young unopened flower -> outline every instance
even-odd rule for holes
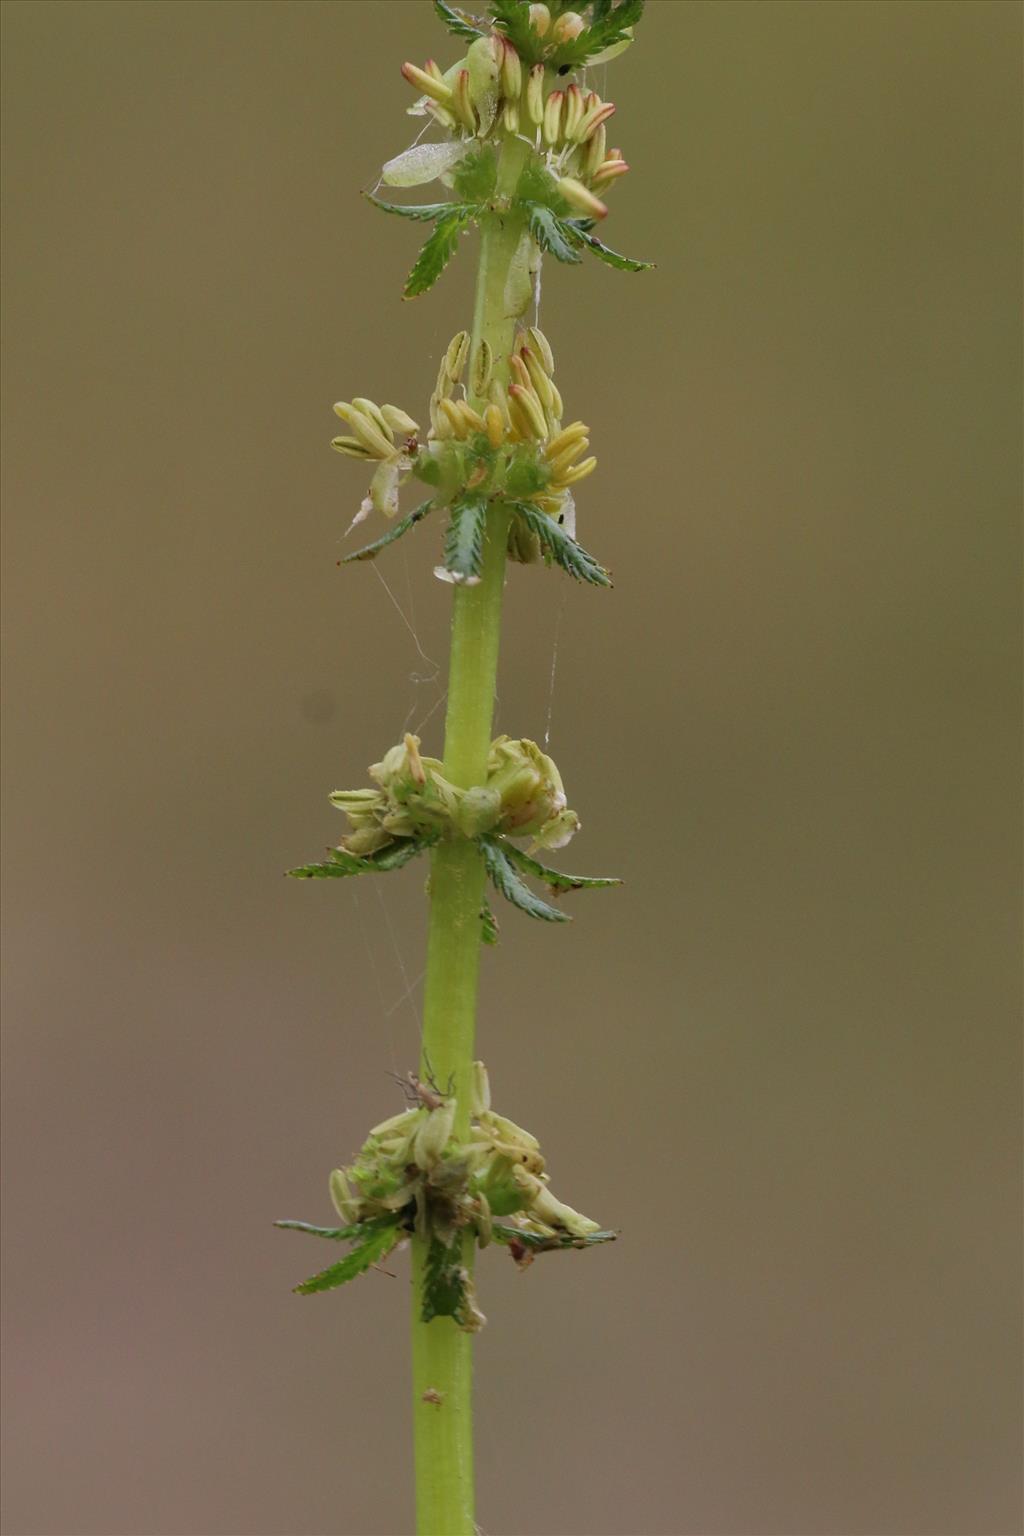
[[[563,13],[555,22],[552,31],[552,37],[557,42],[562,43],[570,41],[579,36],[586,24],[583,17],[577,12],[569,10]]]
[[[567,812],[565,792],[556,765],[534,742],[526,739],[515,740],[500,736],[492,745],[488,760],[488,787],[500,791],[502,814],[498,824],[500,830],[513,836],[531,836],[543,846],[558,847],[568,841],[579,825],[574,812]],[[551,833],[555,834],[556,842],[546,840]]]
[[[558,188],[564,198],[577,210],[591,217],[598,219],[604,218],[608,211],[607,206],[576,178],[564,176],[557,181]]]
[[[529,7],[529,15],[530,25],[538,37],[545,37],[551,26],[551,15],[547,5],[543,3],[532,3]]]

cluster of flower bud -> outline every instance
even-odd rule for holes
[[[350,427],[352,435],[335,436],[331,446],[346,456],[379,462],[371,483],[369,495],[364,501],[355,521],[359,521],[375,508],[390,517],[397,511],[399,488],[409,476],[417,446],[418,425],[407,413],[390,404],[379,406],[370,399],[357,397],[351,402],[336,402],[333,407],[336,414]]]
[[[454,136],[484,139],[502,132],[532,136],[537,152],[545,152],[563,195],[576,211],[597,219],[605,217],[608,208],[598,195],[629,169],[620,149],[607,147],[605,124],[615,111],[615,105],[573,83],[566,89],[549,89],[549,72],[542,61],[526,67],[509,39],[496,32],[473,41],[465,57],[445,71],[431,58],[421,67],[406,61],[401,74],[423,94],[410,111],[429,115]],[[553,48],[579,35],[586,23],[578,12],[567,11],[553,21],[546,5],[530,6],[533,30]]]
[[[562,512],[566,491],[596,469],[597,457],[580,458],[589,444],[589,430],[581,420],[562,427],[563,401],[554,379],[554,359],[549,342],[537,326],[518,331],[507,365],[508,384],[495,373],[487,341],[482,341],[470,363],[469,393],[482,404],[478,411],[467,400],[454,398],[470,353],[468,333],[460,332],[452,341],[441,364],[437,384],[430,402],[430,432],[424,454],[417,464],[417,473],[441,483],[453,481],[462,463],[450,469],[445,445],[468,441],[481,434],[491,451],[530,449],[543,473],[543,491],[532,498],[542,509],[557,517]],[[507,489],[509,455],[504,461],[476,468],[476,482],[470,477],[468,488],[486,484],[494,493]]]
[[[563,401],[554,377],[554,355],[545,334],[536,326],[518,330],[505,368],[498,369],[485,338],[472,348],[468,331],[459,331],[447,346],[429,404],[429,430],[425,443],[418,440],[419,425],[401,409],[360,398],[333,407],[351,429],[351,435],[335,437],[331,446],[347,456],[378,463],[368,492],[355,519],[359,523],[373,508],[390,517],[397,513],[400,487],[412,473],[437,488],[442,502],[464,491],[478,490],[490,495],[526,496],[543,511],[572,528],[572,487],[595,471],[597,458],[586,455],[590,429],[579,419],[563,427]],[[540,550],[536,536],[517,528],[509,550],[519,560],[537,559]]]
[[[335,791],[329,797],[332,804],[345,813],[351,830],[339,845],[348,854],[366,858],[400,839],[453,835],[474,838],[488,833],[531,838],[535,846],[552,849],[564,847],[579,828],[579,817],[568,807],[561,777],[554,762],[532,740],[498,737],[490,747],[485,784],[463,790],[445,778],[439,759],[421,756],[419,737],[409,734],[367,770],[377,788]]]
[[[500,127],[512,135],[519,131],[523,76],[522,64],[518,53],[508,40],[495,33],[475,40],[463,58],[444,72],[432,58],[421,68],[410,62],[403,64],[401,72],[406,80],[423,94],[410,112],[429,114],[449,132],[483,139]]]
[[[513,1229],[533,1238],[583,1239],[600,1230],[598,1225],[552,1195],[539,1142],[531,1133],[491,1109],[488,1076],[482,1061],[474,1063],[470,1126],[465,1138],[453,1139],[456,1099],[410,1074],[409,1081],[416,1105],[374,1127],[351,1165],[332,1171],[329,1182],[331,1199],[342,1221],[349,1226],[402,1212],[409,1230],[449,1245],[459,1232],[471,1230],[482,1248],[492,1240],[494,1219],[513,1218]]]

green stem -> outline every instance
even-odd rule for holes
[[[412,1319],[417,1527],[420,1536],[474,1536],[471,1337],[448,1318],[421,1321],[426,1239],[413,1237],[413,1315]],[[432,857],[421,1075],[431,1072],[444,1090],[451,1079],[457,1102],[454,1135],[468,1131],[485,870],[475,844],[457,840],[441,844]],[[468,787],[484,782],[492,728],[509,515],[494,506],[489,515],[480,584],[456,588],[454,596],[444,756],[445,773],[457,786]],[[483,224],[472,335],[473,348],[486,339],[498,367],[506,367],[519,315],[508,314],[505,298],[510,266],[522,233],[522,221],[495,213]],[[496,201],[512,193],[530,148],[512,138],[502,146]],[[464,1240],[464,1264],[472,1270],[475,1249],[469,1238]]]

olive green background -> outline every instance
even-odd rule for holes
[[[642,277],[591,266],[545,270],[542,313],[569,411],[589,421],[601,468],[580,492],[580,538],[615,569],[613,593],[579,588],[543,568],[510,571],[497,727],[549,740],[584,825],[566,867],[625,875],[623,891],[575,897],[573,926],[554,931],[503,909],[501,948],[484,955],[480,1039],[499,1107],[541,1134],[558,1194],[624,1232],[616,1246],[515,1270],[500,1252],[482,1256],[478,1387],[479,1523],[489,1535],[1005,1536],[1019,1530],[1019,243],[1020,9],[1001,3],[653,3],[636,46],[607,70],[614,132],[634,170],[612,193],[608,243],[659,263]],[[361,887],[297,885],[280,876],[341,831],[327,800],[412,725],[437,752],[450,592],[431,577],[440,529],[427,524],[373,567],[336,568],[366,477],[330,451],[331,401],[360,392],[422,413],[442,346],[470,314],[472,241],[426,299],[399,299],[418,235],[358,197],[416,130],[399,63],[458,57],[424,3],[9,3],[6,27],[7,1275],[6,1532],[16,1536],[258,1536],[409,1532],[407,1267],[310,1300],[288,1293],[325,1255],[272,1218],[329,1219],[325,1176],[400,1099],[386,1072],[414,1064],[424,908],[419,867]]]

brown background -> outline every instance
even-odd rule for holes
[[[524,1276],[486,1254],[478,1367],[480,1523],[491,1536],[671,1533],[1004,1536],[1019,1529],[1018,931],[1019,7],[1006,3],[656,4],[636,46],[607,77],[632,175],[614,192],[609,243],[659,260],[654,274],[548,270],[542,310],[569,408],[590,421],[602,468],[580,497],[580,536],[615,568],[611,595],[517,567],[510,579],[498,727],[550,738],[584,827],[567,866],[626,875],[624,892],[579,897],[567,932],[503,913],[502,947],[486,956],[480,1038],[501,1106],[542,1135],[559,1193],[625,1233],[611,1250],[553,1258]],[[280,1214],[327,1220],[326,1174],[399,1099],[385,1072],[414,1062],[424,926],[417,871],[361,888],[298,886],[280,875],[340,831],[327,799],[436,703],[439,687],[374,569],[334,567],[365,478],[329,451],[332,400],[361,392],[422,411],[441,347],[469,314],[470,245],[428,299],[400,303],[417,231],[377,215],[357,194],[413,135],[401,59],[456,58],[424,3],[7,3],[7,1526],[9,1536],[256,1536],[409,1531],[406,1274],[307,1301],[288,1293],[321,1254],[269,1225]],[[449,593],[430,577],[438,531],[427,526],[379,564],[428,657],[444,661]]]

